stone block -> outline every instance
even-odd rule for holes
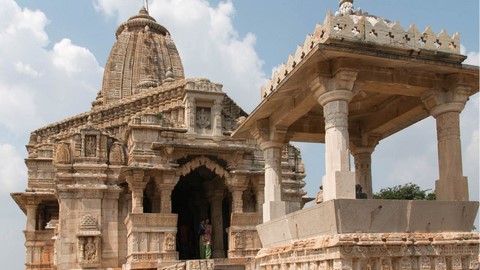
[[[470,232],[479,206],[478,202],[421,201],[379,200],[357,200],[341,199],[327,201],[256,226],[264,248],[268,247],[291,244],[295,240],[311,238],[315,236],[352,233],[402,233],[417,232],[421,233],[460,232]]]

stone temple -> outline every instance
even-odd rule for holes
[[[185,79],[180,56],[168,30],[153,19],[145,8],[120,26],[105,68],[102,88],[89,111],[33,131],[27,146],[28,185],[25,192],[11,194],[27,217],[25,233],[26,269],[152,269],[175,270],[252,269],[261,270],[450,270],[479,268],[479,234],[471,231],[479,203],[468,201],[468,182],[462,171],[459,116],[469,97],[479,91],[479,68],[462,64],[465,59],[460,53],[460,35],[449,36],[444,30],[437,35],[429,27],[422,33],[414,25],[407,29],[380,17],[367,14],[353,7],[353,0],[340,0],[338,13],[328,13],[323,24],[315,27],[314,31],[261,90],[262,101],[249,116],[222,91],[222,85],[203,79]],[[436,118],[438,147],[439,178],[436,182],[437,201],[393,201],[372,199],[371,156],[379,141],[430,116]],[[305,173],[300,152],[290,145],[292,141],[325,143],[326,172],[322,180],[323,190],[314,206],[304,207]],[[199,259],[197,229],[200,221],[209,217],[212,225],[212,259]],[[350,155],[354,156],[355,170],[350,167]],[[356,185],[364,189],[361,197],[355,189]]]

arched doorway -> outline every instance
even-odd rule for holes
[[[177,233],[177,248],[180,260],[195,259],[199,259],[199,239],[198,230],[200,221],[208,218],[211,222],[213,229],[212,238],[219,237],[221,239],[212,239],[212,249],[214,258],[222,258],[226,256],[226,240],[225,229],[229,223],[230,209],[223,206],[232,202],[224,183],[223,179],[203,165],[180,177],[178,182],[172,192],[172,212],[178,214]]]

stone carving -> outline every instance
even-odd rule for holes
[[[229,173],[219,165],[205,156],[201,156],[196,158],[189,162],[181,166],[178,170],[179,174],[183,176],[187,175],[189,173],[197,168],[201,166],[205,166],[213,172],[217,174],[218,176],[227,178],[231,177]]]
[[[97,245],[94,241],[94,238],[92,237],[88,237],[87,239],[87,243],[85,243],[84,250],[84,257],[86,261],[91,261],[96,260],[97,256]]]
[[[200,130],[211,129],[211,108],[197,107],[196,116],[196,124],[197,128],[202,129]]]
[[[125,164],[125,156],[123,146],[122,144],[118,142],[114,142],[111,147],[109,155],[109,160],[110,164],[115,165],[121,165]]]
[[[85,144],[84,149],[85,157],[96,157],[96,149],[97,145],[96,136],[94,135],[86,135],[85,138]]]
[[[171,233],[167,233],[164,240],[164,251],[171,251],[175,250],[175,238]]]
[[[244,247],[243,244],[243,238],[242,233],[239,232],[234,235],[234,246],[235,248],[239,248],[240,249]]]
[[[80,222],[80,230],[96,230],[98,229],[98,225],[97,221],[93,216],[89,215],[85,215],[81,217]]]
[[[70,153],[69,144],[65,142],[60,142],[57,146],[57,148],[55,154],[55,162],[59,164],[66,164],[71,163],[71,157]]]

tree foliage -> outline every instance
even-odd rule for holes
[[[407,183],[407,184],[381,189],[378,193],[374,193],[374,199],[382,199],[405,200],[436,200],[435,191],[427,193],[430,190],[422,190],[418,185],[411,183]]]

